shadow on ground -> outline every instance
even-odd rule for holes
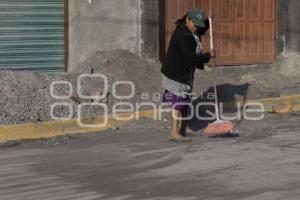
[[[213,117],[215,112],[215,107],[211,104],[215,102],[214,97],[214,88],[212,87],[199,97],[193,101],[194,115],[193,119],[189,121],[189,125],[194,131],[198,131],[206,127],[210,123],[215,122],[215,117]],[[217,86],[218,94],[218,98],[220,103],[237,103],[237,101],[242,101],[242,105],[246,102],[247,98],[248,89],[251,85],[247,83],[248,84],[239,85],[225,84]],[[235,109],[223,107],[224,108],[220,109],[227,113],[236,113],[237,110]]]

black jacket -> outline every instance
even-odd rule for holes
[[[196,56],[196,48],[197,44],[191,31],[186,27],[185,23],[185,19],[183,19],[179,21],[178,20],[176,29],[172,35],[167,54],[162,66],[161,71],[168,78],[181,83],[189,84],[190,73],[193,68],[197,68],[203,70],[205,62],[206,63],[211,59],[210,53],[204,53]],[[200,38],[204,34],[209,28],[209,24],[208,20],[205,21],[206,27],[201,29],[200,29],[198,33]]]

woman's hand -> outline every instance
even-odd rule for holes
[[[207,16],[209,18],[214,18],[214,14],[212,10],[209,10]]]

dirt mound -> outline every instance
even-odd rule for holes
[[[0,84],[1,88],[0,93],[1,96],[0,101],[0,124],[12,124],[45,121],[50,120],[50,111],[51,105],[57,101],[50,96],[50,87],[51,83],[55,80],[69,80],[63,76],[47,75],[36,72],[10,71],[0,71]],[[57,116],[64,116],[64,113],[66,113],[65,107],[56,108],[56,114],[60,114]],[[63,100],[69,103],[73,106],[75,106],[74,102],[70,100]]]
[[[79,74],[84,73],[90,73],[93,71],[94,74],[102,74],[108,77],[110,87],[116,81],[130,81],[134,83],[136,90],[136,94],[138,95],[144,92],[153,93],[161,91],[161,82],[160,63],[150,63],[145,60],[140,58],[136,55],[124,50],[118,50],[116,51],[97,52],[91,56],[77,67],[70,73],[75,73]]]
[[[54,75],[28,71],[0,71],[0,124],[19,124],[54,120],[50,114],[51,106],[56,103],[62,103],[67,104],[74,110],[70,117],[74,118],[78,116],[78,106],[83,103],[91,103],[91,100],[79,99],[77,92],[77,78],[83,73],[91,74],[92,68],[94,74],[100,73],[108,77],[109,87],[109,93],[107,99],[101,103],[106,103],[109,109],[117,101],[140,102],[140,93],[145,92],[153,93],[160,91],[160,66],[157,64],[153,64],[139,58],[137,56],[126,51],[111,51],[109,52],[98,52],[92,55],[72,72],[67,74]],[[134,98],[127,100],[116,100],[112,95],[112,84],[116,81],[130,81],[134,83],[136,89]],[[71,83],[73,87],[72,97],[64,100],[57,100],[50,95],[50,90],[51,84],[55,81],[66,81]],[[96,94],[101,94],[101,83],[94,80],[82,81],[83,94],[87,95]],[[84,107],[82,117],[90,117],[103,114],[102,109],[95,107]],[[70,114],[70,110],[67,106],[59,105],[54,108],[55,117],[68,117]],[[54,88],[54,91],[56,95],[69,94],[67,85],[62,85]],[[128,94],[128,86],[118,86],[118,95]]]

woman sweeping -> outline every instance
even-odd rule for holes
[[[197,69],[204,70],[204,63],[207,63],[213,55],[209,52],[204,53],[202,50],[201,36],[209,29],[209,22],[202,10],[198,9],[192,9],[181,19],[176,22],[177,27],[172,36],[164,63],[161,70],[163,79],[163,85],[165,92],[163,102],[168,103],[172,105],[172,111],[171,113],[172,117],[171,131],[169,139],[170,141],[179,142],[189,142],[192,140],[187,136],[194,136],[196,135],[188,126],[184,127],[183,131],[179,131],[180,117],[186,116],[189,111],[191,99],[195,70]]]

